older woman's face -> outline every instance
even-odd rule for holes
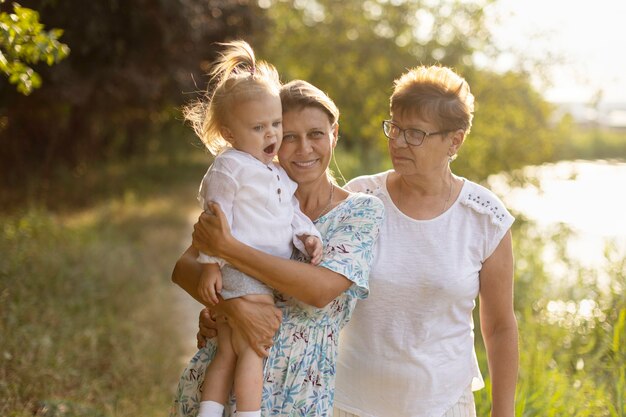
[[[405,142],[402,134],[396,140],[388,139],[388,146],[390,157],[395,171],[401,175],[424,174],[431,170],[435,170],[439,169],[447,163],[451,142],[450,133],[427,136],[420,146],[413,146],[409,145]],[[394,124],[403,129],[417,129],[427,133],[436,132],[443,130],[439,126],[414,114],[408,112],[404,114],[392,114],[391,118]]]
[[[329,165],[333,149],[336,144],[336,126],[331,126],[328,115],[320,109],[315,107],[307,107],[300,110],[289,111],[283,114],[283,137],[282,144],[278,152],[278,156],[281,165],[292,179],[299,184],[303,184],[315,181],[325,176],[325,172]]]

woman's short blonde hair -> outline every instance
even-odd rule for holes
[[[436,124],[440,130],[463,130],[467,135],[471,128],[474,109],[474,97],[470,91],[469,85],[464,79],[449,68],[440,66],[419,66],[409,70],[394,82],[394,90],[390,99],[390,110],[392,114],[415,114],[428,121]]]

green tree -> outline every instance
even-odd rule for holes
[[[15,84],[18,91],[27,96],[35,89],[41,87],[41,77],[31,66],[43,61],[50,65],[57,63],[69,55],[70,48],[58,40],[64,32],[60,29],[44,30],[44,25],[39,22],[39,14],[34,10],[13,3],[14,13],[0,12],[0,69],[8,78],[10,83]]]
[[[475,126],[456,164],[459,172],[472,179],[481,180],[491,173],[504,169],[540,162],[550,156],[552,138],[548,133],[551,109],[532,87],[528,76],[520,73],[499,74],[476,68],[473,57],[476,52],[489,54],[496,50],[487,27],[483,10],[495,0],[478,0],[471,2],[448,0],[437,2],[421,0],[402,1],[366,0],[265,0],[258,3],[266,9],[268,21],[264,45],[260,45],[261,55],[276,65],[286,81],[295,78],[306,79],[326,91],[336,102],[342,113],[340,124],[341,148],[360,166],[348,168],[348,176],[376,171],[390,166],[386,157],[386,142],[381,131],[381,121],[388,117],[388,101],[394,80],[407,69],[422,64],[442,64],[453,68],[467,78],[477,99]]]
[[[21,0],[21,6],[36,8],[47,25],[64,28],[63,41],[72,46],[72,54],[60,64],[40,69],[43,86],[27,97],[20,95],[4,78],[0,80],[0,193],[21,187],[25,179],[51,179],[61,167],[70,167],[78,177],[94,161],[144,153],[161,146],[168,126],[182,124],[178,109],[182,103],[193,98],[205,79],[208,64],[214,56],[217,42],[253,33],[263,20],[258,17],[256,2],[244,0],[199,1],[195,0],[139,0],[128,2],[113,0],[90,1],[76,0]],[[37,183],[31,193],[42,196],[46,183]],[[183,139],[172,136],[171,141]]]
[[[456,172],[473,179],[481,180],[494,173],[501,172],[511,172],[526,165],[539,164],[551,160],[563,139],[557,124],[553,120],[554,108],[532,87],[528,74],[517,72],[496,73],[490,71],[468,69],[465,75],[470,85],[476,100],[475,113],[473,126],[460,152],[457,160],[453,162]]]

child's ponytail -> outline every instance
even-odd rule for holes
[[[228,122],[228,115],[232,105],[237,101],[253,99],[263,93],[274,95],[278,97],[281,85],[278,74],[274,66],[263,61],[257,62],[253,50],[247,42],[239,40],[220,44],[225,47],[209,74],[211,78],[212,92],[207,92],[205,98],[183,109],[185,119],[191,123],[194,130],[212,154],[216,155],[230,144],[222,137],[221,130]]]
[[[210,73],[212,81],[216,83],[215,91],[219,87],[221,83],[226,82],[229,78],[231,74],[255,76],[256,68],[256,61],[254,52],[248,43],[244,41],[234,41],[227,43],[218,43],[226,48],[220,55]]]

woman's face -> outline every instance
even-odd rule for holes
[[[405,143],[402,133],[399,138],[394,140],[388,138],[388,144],[389,154],[395,171],[401,175],[425,174],[431,171],[440,169],[447,164],[451,143],[451,133],[444,133],[426,136],[422,144],[418,146],[412,146]],[[426,133],[442,131],[440,127],[435,124],[414,114],[408,112],[400,115],[392,114],[391,119],[393,123],[403,129],[418,129]]]
[[[337,125],[332,126],[327,113],[316,107],[306,107],[302,109],[289,111],[283,114],[283,137],[282,144],[278,152],[278,156],[281,165],[292,179],[300,185],[311,183],[326,177],[326,171],[329,165],[333,149],[336,145],[337,131]]]

